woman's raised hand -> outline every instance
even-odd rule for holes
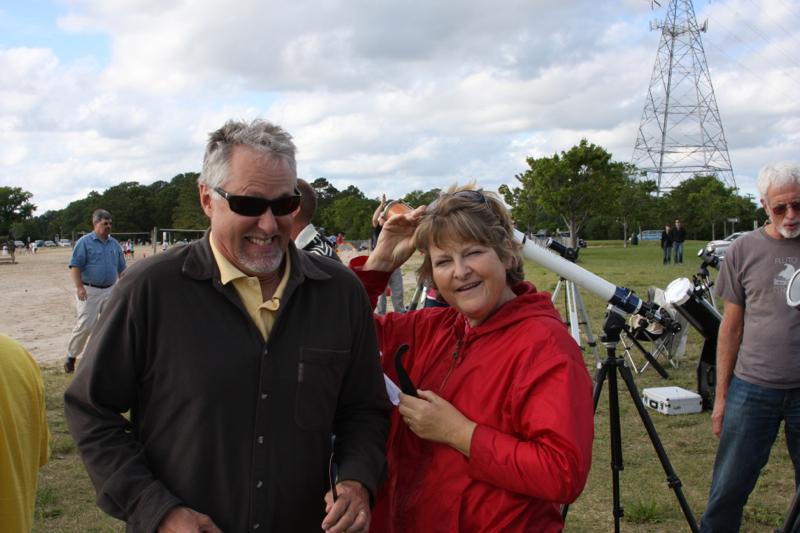
[[[414,234],[427,207],[421,206],[412,211],[394,215],[385,222],[374,250],[364,265],[363,270],[376,270],[386,272],[391,272],[406,262],[416,250],[414,239]]]

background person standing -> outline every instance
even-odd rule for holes
[[[65,372],[70,373],[74,372],[77,357],[81,354],[103,308],[119,275],[126,267],[119,241],[110,236],[112,225],[111,213],[98,208],[92,215],[94,231],[81,238],[75,245],[69,265],[76,290],[76,296],[78,320],[70,339],[67,350],[67,359],[64,365]]]
[[[311,253],[330,258],[340,263],[342,262],[330,241],[318,232],[311,222],[317,208],[317,200],[315,191],[305,180],[297,178],[297,190],[301,195],[300,204],[293,214],[294,219],[292,224],[291,237],[298,248]]]
[[[683,246],[686,236],[686,230],[681,225],[680,220],[675,220],[675,227],[672,231],[672,237],[674,252],[674,260],[675,264],[683,264]]]
[[[663,251],[663,264],[666,265],[670,264],[671,260],[673,244],[672,239],[672,235],[671,228],[668,223],[661,235],[661,247]],[[676,264],[677,262],[677,255],[676,257]]]
[[[392,272],[388,285],[388,289],[379,296],[375,313],[383,317],[386,313],[387,299],[386,301],[387,292],[391,290],[391,295],[394,311],[401,314],[406,312],[406,308],[404,304],[404,288],[401,268],[398,268]],[[384,194],[379,205],[375,211],[372,218],[373,230],[373,247],[377,244],[379,236],[382,230],[385,220],[382,211],[386,202],[385,194]]]

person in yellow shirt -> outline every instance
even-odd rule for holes
[[[22,346],[5,334],[0,334],[0,391],[0,521],[2,531],[8,533],[29,533],[32,528],[36,491],[38,468],[45,465],[49,458],[49,444],[50,436],[47,424],[43,383],[39,367],[32,357]]]

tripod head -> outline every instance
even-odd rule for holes
[[[714,253],[705,247],[698,252],[697,257],[703,260],[700,268],[698,274],[702,275],[703,270],[705,272],[705,276],[708,276],[708,272],[707,267],[710,266],[718,271],[724,259],[724,257]]]

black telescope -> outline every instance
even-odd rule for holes
[[[686,278],[679,278],[670,283],[665,291],[665,298],[704,338],[700,359],[697,368],[697,380],[698,392],[703,400],[703,410],[710,410],[713,406],[713,397],[716,385],[716,353],[718,338],[718,331],[723,317],[698,294],[692,282]]]
[[[578,256],[578,252],[575,248],[567,247],[559,242],[554,240],[553,238],[549,238],[546,242],[546,247],[554,251],[563,257],[570,262],[574,263]]]
[[[714,253],[710,249],[704,248],[698,252],[697,257],[703,260],[703,264],[702,268],[709,266],[718,270],[720,267],[724,259],[724,257]]]

